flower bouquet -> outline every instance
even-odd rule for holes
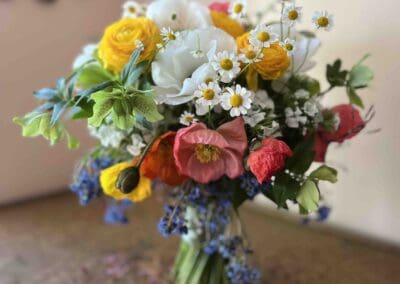
[[[99,144],[83,158],[76,172],[71,189],[77,194],[82,205],[86,205],[96,198],[107,198],[109,203],[105,218],[106,222],[128,222],[123,212],[133,202],[137,203],[149,198],[155,188],[167,192],[168,200],[158,226],[163,237],[179,234],[182,240],[171,277],[173,283],[253,283],[261,275],[246,262],[251,250],[239,216],[240,205],[258,195],[263,195],[281,208],[296,207],[302,216],[318,212],[321,219],[325,218],[329,210],[325,208],[319,182],[337,182],[337,171],[323,162],[329,143],[341,143],[359,133],[375,113],[372,108],[362,117],[359,110],[364,106],[357,93],[368,85],[373,75],[362,59],[349,70],[343,69],[340,59],[327,66],[326,77],[329,87],[321,91],[320,82],[306,74],[315,64],[312,58],[321,44],[314,32],[298,30],[303,10],[292,1],[276,1],[280,11],[275,19],[269,22],[262,21],[266,15],[275,15],[271,8],[253,18],[247,14],[248,2],[241,0],[206,5],[199,1],[183,0],[156,0],[146,7],[133,1],[124,3],[122,18],[106,28],[99,43],[88,45],[74,62],[72,74],[58,80],[54,87],[41,89],[33,94],[41,103],[34,111],[15,119],[27,137],[42,136],[54,144],[65,138],[70,148],[76,148],[79,144],[62,123],[62,117],[87,121],[90,134],[99,139]],[[322,100],[333,88],[344,88],[348,95],[349,102],[330,108],[323,108]],[[333,16],[325,11],[315,13],[311,21],[317,32],[327,31],[333,27]],[[313,161],[321,163],[315,170],[309,170]]]

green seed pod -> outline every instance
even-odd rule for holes
[[[116,188],[117,188],[124,194],[128,194],[132,192],[137,186],[139,182],[140,178],[139,168],[135,167],[131,167],[125,169],[120,173],[116,182]]]

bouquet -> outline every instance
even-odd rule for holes
[[[310,21],[315,28],[313,32],[300,30],[303,11],[294,1],[276,1],[280,11],[274,19],[273,5],[253,17],[247,13],[249,3],[243,0],[207,4],[192,0],[157,0],[146,6],[128,0],[124,5],[122,18],[106,28],[100,42],[86,46],[73,64],[73,71],[69,76],[57,80],[55,87],[43,88],[33,94],[40,104],[35,110],[14,120],[22,127],[22,134],[27,137],[44,136],[52,145],[66,139],[69,148],[74,149],[80,145],[61,121],[63,117],[87,121],[90,134],[100,143],[84,157],[76,171],[71,189],[77,194],[82,205],[86,205],[96,198],[108,198],[109,205],[105,218],[107,222],[127,222],[124,212],[130,205],[150,198],[156,188],[167,193],[165,212],[157,226],[163,236],[180,235],[182,240],[171,277],[173,283],[254,283],[261,275],[246,262],[252,251],[239,216],[241,204],[262,194],[282,209],[295,206],[301,215],[318,214],[320,220],[326,218],[329,211],[324,205],[320,182],[337,182],[337,171],[325,163],[325,155],[330,143],[340,143],[357,135],[374,115],[372,107],[362,115],[363,103],[358,93],[370,83],[374,73],[364,64],[366,56],[347,71],[339,60],[327,65],[326,76],[329,87],[322,91],[319,81],[306,74],[317,63],[312,59],[321,44],[316,34],[328,31],[333,27],[333,16],[327,11],[316,12]],[[322,100],[333,88],[341,88],[348,94],[348,101],[331,108],[322,106]],[[309,169],[313,162],[321,163],[314,171]],[[272,21],[263,20],[271,15]]]

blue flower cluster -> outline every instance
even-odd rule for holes
[[[181,206],[177,205],[178,206],[164,205],[165,215],[161,219],[158,225],[159,232],[165,237],[169,237],[173,234],[181,234],[179,235],[187,234],[188,230],[184,216],[184,211]]]
[[[306,217],[301,220],[301,221],[303,224],[307,224],[311,222],[311,221],[322,222],[326,221],[329,217],[331,213],[331,207],[324,205],[325,206],[320,206],[316,213],[316,215],[312,217]]]
[[[254,199],[254,197],[260,193],[266,192],[271,186],[271,182],[267,183],[260,184],[257,180],[255,176],[250,172],[246,172],[245,174],[240,177],[240,184],[241,188],[245,189],[248,196],[250,200]]]
[[[111,200],[107,207],[107,208],[104,215],[104,222],[107,224],[124,224],[128,223],[128,219],[126,215],[126,210],[132,206],[133,202],[127,199],[126,199],[119,201]]]
[[[112,158],[106,157],[101,157],[90,161],[85,164],[80,170],[75,179],[73,184],[70,187],[72,191],[78,195],[79,201],[81,205],[85,206],[89,204],[93,199],[98,197],[102,195],[102,191],[99,180],[99,175],[101,170],[111,166],[113,162]]]
[[[245,263],[241,262],[230,262],[227,268],[227,275],[230,280],[230,284],[249,284],[259,280],[260,278],[260,273],[256,270]]]

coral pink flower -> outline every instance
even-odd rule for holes
[[[274,138],[267,138],[262,141],[261,147],[254,151],[250,153],[248,160],[248,165],[251,171],[256,177],[259,183],[267,182],[271,180],[271,177],[283,168],[285,163],[286,158],[292,156],[293,154],[291,150],[287,144],[282,141],[278,140]]]
[[[328,147],[331,142],[336,142],[341,143],[348,139],[352,138],[360,132],[364,128],[365,124],[358,110],[349,104],[342,104],[332,108],[332,111],[337,113],[339,115],[340,121],[337,131],[329,132],[322,129],[317,133],[317,137],[314,146],[314,150],[316,153],[315,157],[315,161],[321,162],[325,162],[325,157]]]
[[[213,11],[222,12],[228,14],[229,6],[230,6],[230,2],[229,1],[227,2],[214,2],[209,5],[209,10]]]
[[[177,133],[174,146],[174,151],[175,162],[181,173],[200,183],[207,183],[217,180],[225,175],[232,179],[236,178],[243,174],[244,170],[243,165],[243,159],[244,153],[247,147],[247,138],[244,126],[244,120],[241,118],[237,118],[222,125],[216,130],[209,130],[204,123],[197,123],[186,128],[180,129]]]

